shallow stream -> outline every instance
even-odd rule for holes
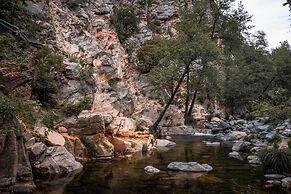
[[[63,194],[137,194],[182,194],[205,193],[207,194],[230,193],[250,194],[255,193],[272,193],[276,194],[287,193],[280,189],[272,190],[268,190],[264,189],[263,173],[261,168],[257,168],[250,166],[246,160],[242,161],[227,156],[231,149],[231,145],[223,144],[219,146],[206,146],[203,140],[212,141],[216,140],[210,137],[174,136],[173,139],[177,144],[175,147],[160,151],[156,151],[150,155],[145,156],[141,155],[136,155],[135,157],[124,159],[119,158],[111,161],[93,162],[85,166],[83,171],[75,176],[72,181],[66,184],[59,181],[59,185],[43,186],[39,185],[39,190],[34,194]],[[175,173],[167,170],[166,168],[169,163],[174,161],[187,162],[193,161],[210,164],[215,169],[208,173]],[[145,174],[144,167],[151,165],[161,170],[161,173],[154,175]]]

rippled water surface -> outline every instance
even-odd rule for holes
[[[241,193],[245,194],[258,193],[288,193],[279,189],[271,191],[264,190],[263,173],[260,168],[251,167],[246,161],[241,161],[227,157],[232,147],[225,144],[217,147],[208,147],[201,141],[206,140],[212,140],[214,139],[186,136],[177,136],[172,139],[178,144],[169,150],[157,151],[148,156],[138,155],[130,159],[115,159],[111,161],[97,162],[93,162],[85,166],[83,171],[74,177],[70,183],[66,184],[60,181],[54,180],[60,185],[50,186],[45,186],[35,193],[58,194],[64,193],[69,194],[104,194],[161,194],[175,194],[210,193]],[[215,169],[207,174],[199,173],[174,173],[166,169],[167,165],[173,161],[187,162],[194,161],[201,163],[208,163]],[[146,165],[151,165],[163,171],[156,175],[147,175],[143,169]]]

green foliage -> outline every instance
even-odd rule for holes
[[[59,113],[53,110],[54,111],[50,111],[44,114],[42,118],[42,123],[47,127],[51,129],[53,128],[55,123],[59,118]]]
[[[85,97],[81,99],[80,100],[78,103],[74,104],[69,103],[64,105],[62,112],[67,116],[75,116],[79,114],[82,110],[87,110],[91,108],[93,101],[94,100],[90,97]]]
[[[35,58],[35,67],[33,79],[32,84],[32,92],[33,98],[39,101],[43,106],[48,107],[53,107],[57,105],[57,98],[58,90],[56,80],[56,76],[52,73],[55,72],[59,72],[63,70],[63,62],[62,64],[63,59],[62,57],[52,52],[49,48],[45,47],[37,51]]]
[[[280,122],[289,118],[291,118],[291,108],[285,105],[273,105],[266,101],[261,101],[263,102],[256,103],[252,108],[251,114],[253,118],[256,117],[258,117],[267,114],[269,117],[269,122],[274,126],[275,126],[280,123]]]
[[[80,73],[80,75],[81,79],[86,80],[89,78],[91,78],[93,76],[94,70],[93,66],[89,65],[86,65],[82,67]]]
[[[134,11],[133,7],[129,6],[125,7],[119,8],[116,8],[115,6],[113,15],[111,17],[111,22],[115,27],[118,37],[121,43],[125,43],[126,40],[133,35],[138,32],[138,20],[134,12]]]
[[[91,158],[96,157],[96,151],[97,153],[96,148],[94,142],[87,137],[83,135],[81,135],[80,139],[81,141],[87,149],[87,156]]]
[[[0,18],[4,19],[9,21],[10,19],[15,17],[19,15],[23,8],[22,1],[20,0],[0,0]]]
[[[139,61],[138,65],[142,73],[149,73],[154,67],[159,65],[160,64],[172,53],[174,45],[173,41],[161,38],[155,38],[151,40],[145,43],[146,44],[137,51],[137,57]]]
[[[275,148],[278,148],[278,144],[282,141],[282,138],[278,132],[271,138],[270,142],[272,142]]]
[[[13,36],[9,34],[5,35],[0,35],[0,48],[1,46],[0,55],[0,60],[8,59],[12,57],[13,52],[11,51],[15,51],[17,48],[16,42],[16,38]]]
[[[276,171],[278,173],[290,173],[291,171],[291,153],[290,149],[285,149],[281,150],[275,149],[264,149],[260,154],[260,158],[263,165],[265,171],[272,170]]]
[[[12,96],[4,97],[5,96],[0,97],[0,128],[3,130],[9,130],[14,129],[18,131],[20,130],[18,119],[20,119],[27,124],[31,125],[31,126],[35,124],[37,120],[38,116],[37,115],[36,109],[38,105],[35,101],[29,100],[23,100],[19,98],[15,98],[15,97],[11,95]]]
[[[71,56],[69,59],[70,62],[79,63],[80,63],[80,58],[76,56]]]
[[[74,10],[78,8],[80,5],[81,4],[85,1],[83,0],[66,0],[66,3],[69,8],[70,9]]]

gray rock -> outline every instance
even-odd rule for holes
[[[264,177],[269,180],[280,180],[286,177],[287,176],[285,176],[281,174],[265,174]]]
[[[289,188],[291,188],[291,177],[286,177],[288,178],[285,178],[281,180],[282,182],[282,187]]]
[[[247,157],[249,163],[253,165],[257,165],[261,164],[259,157],[254,155],[251,155]]]
[[[175,171],[193,172],[208,172],[213,170],[213,169],[210,165],[206,164],[200,164],[196,162],[172,162],[168,165],[167,169]]]
[[[283,131],[282,134],[283,135],[287,137],[291,137],[291,130],[289,129],[287,129]]]
[[[61,175],[66,174],[82,169],[83,166],[78,162],[75,159],[73,155],[69,152],[68,152],[66,148],[62,146],[54,146],[52,147],[47,148],[43,156],[44,157],[41,157],[35,161],[33,167],[35,172],[40,175]]]
[[[234,144],[232,148],[233,151],[242,151],[246,149],[247,148],[247,144],[243,141],[239,141],[235,143]]]
[[[160,170],[152,166],[147,166],[143,169],[147,172],[145,173],[152,174],[156,174],[160,172]]]
[[[220,142],[206,142],[206,146],[220,146]]]
[[[36,156],[38,156],[42,154],[47,148],[47,146],[43,143],[39,142],[37,143],[32,146],[31,147],[31,152]]]
[[[229,157],[241,160],[243,160],[243,158],[238,152],[234,151],[229,153]]]
[[[80,77],[81,65],[79,63],[71,62],[64,62],[65,66],[66,64],[65,71],[65,76],[69,79],[78,79]]]
[[[158,147],[165,147],[174,146],[177,144],[174,142],[170,141],[166,139],[156,139],[156,143],[155,146]]]
[[[269,129],[270,127],[270,125],[259,125],[261,126],[257,126],[257,129],[261,131],[265,131]]]

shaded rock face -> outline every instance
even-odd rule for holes
[[[32,172],[30,164],[25,149],[22,138],[17,139],[13,131],[2,131],[0,134],[0,166],[1,164],[0,173],[0,191],[20,193],[27,193],[31,192],[35,187],[33,180]]]
[[[82,169],[82,165],[78,162],[75,159],[73,155],[69,152],[68,152],[66,148],[62,146],[52,146],[54,147],[49,147],[43,151],[42,151],[35,153],[40,155],[34,155],[31,157],[33,166],[33,171],[38,175],[50,176],[53,175],[59,175],[71,173],[78,170]],[[37,149],[42,150],[43,147],[41,143],[37,146],[42,147]]]

